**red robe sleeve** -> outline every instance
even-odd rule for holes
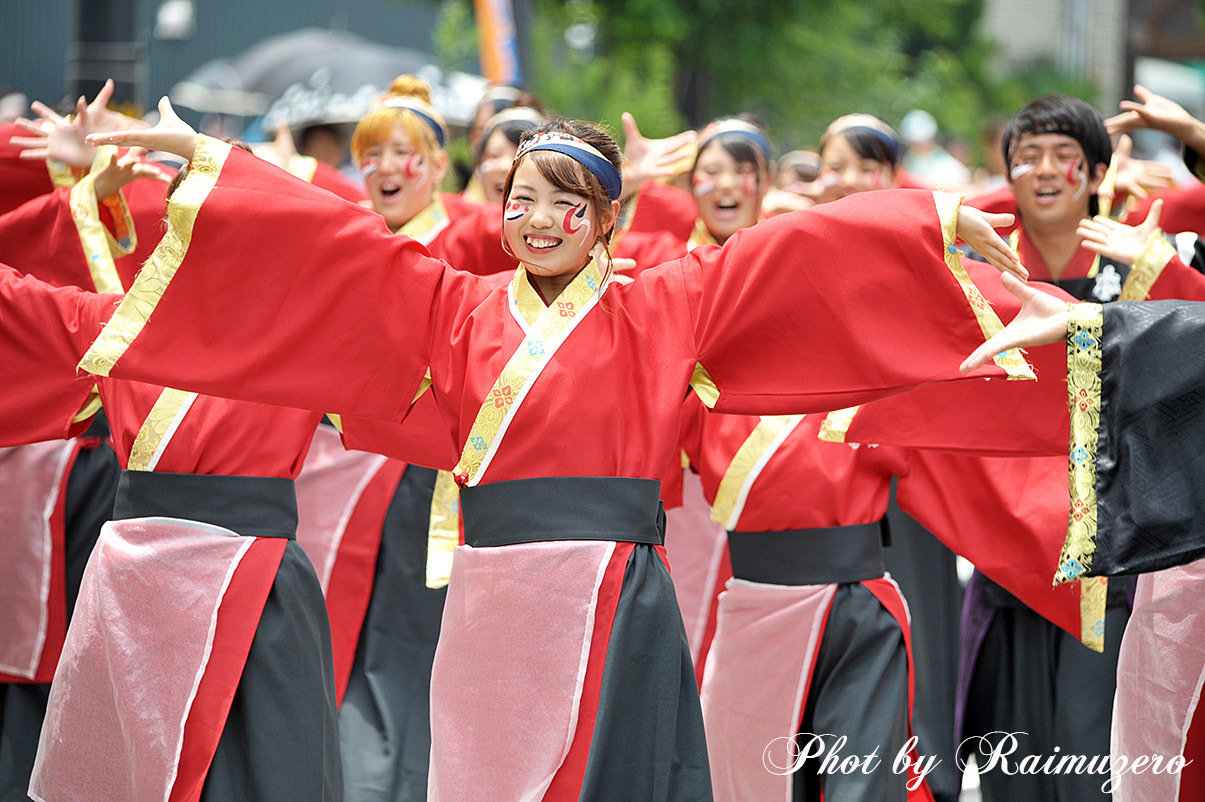
[[[686,191],[659,181],[647,181],[640,187],[636,200],[636,204],[628,231],[665,232],[684,243],[692,232],[698,213],[694,198]]]
[[[1175,246],[1160,234],[1155,234],[1135,260],[1118,299],[1125,301],[1156,300],[1176,300],[1205,301],[1205,274],[1184,263],[1178,254]]]
[[[1153,194],[1147,198],[1137,202],[1127,209],[1124,220],[1129,225],[1139,225],[1144,221],[1154,200],[1161,199],[1165,202],[1160,219],[1160,226],[1166,231],[1186,231],[1205,233],[1205,184],[1194,180],[1185,185],[1172,188]]]
[[[75,364],[115,306],[118,297],[84,293],[75,288],[56,288],[20,273],[7,265],[0,265],[0,385],[4,390],[0,395],[0,447],[74,436],[87,428],[90,412],[84,409],[93,393],[94,379],[84,374],[77,374]]]
[[[21,149],[14,146],[9,142],[12,137],[22,137],[28,135],[14,124],[0,125],[0,214],[8,212],[20,206],[27,201],[52,191],[55,187],[49,174],[46,162],[37,160],[26,160],[20,158]]]
[[[346,448],[380,454],[408,463],[441,470],[453,470],[459,458],[459,450],[450,435],[451,426],[443,421],[431,392],[425,392],[414,404],[409,413],[402,422],[381,421],[351,416],[337,416],[336,423]]]
[[[202,136],[190,172],[169,205],[169,229],[114,316],[80,365],[90,372],[192,390],[201,393],[384,420],[402,420],[431,366],[432,331],[441,331],[443,349],[459,308],[474,306],[489,289],[481,279],[449,268],[411,238],[391,235],[373,211],[340,200],[240,150]]]
[[[93,193],[91,177],[86,177],[72,188],[61,188],[28,201],[16,209],[0,216],[0,260],[55,286],[76,286],[91,291],[118,293],[133,280],[130,274],[125,284],[116,266],[117,260],[129,253],[133,241],[134,223],[123,199],[117,206],[117,220],[105,206],[97,203]]]
[[[752,414],[785,414],[839,409],[929,383],[981,376],[1032,376],[1023,360],[1013,351],[965,377],[957,371],[962,359],[1002,325],[952,251],[957,219],[957,197],[915,190],[868,192],[768,220],[734,234],[723,247],[705,246],[694,249],[685,259],[664,267],[680,271],[693,325],[698,364],[694,386],[714,410]]]
[[[1065,455],[1069,446],[1068,431],[1066,344],[1060,343],[1027,349],[1026,356],[1038,380],[1034,382],[968,382],[935,384],[830,414],[821,437],[838,442],[880,444],[998,456]],[[992,275],[994,268],[973,260],[964,260],[965,266],[1004,321],[1009,321],[1019,312],[1019,303]],[[1053,285],[1037,282],[1031,285],[1070,303],[1074,298]]]
[[[447,262],[457,269],[480,275],[488,275],[513,272],[517,266],[517,260],[505,251],[502,245],[502,210],[498,204],[482,204],[450,224],[430,246],[433,255]]]
[[[1102,650],[1105,587],[1097,581],[1053,586],[1051,580],[1058,563],[1070,511],[1068,487],[1068,457],[994,458],[935,452],[913,452],[910,456],[908,473],[900,478],[897,495],[899,505],[952,549],[1035,611],[1095,649]]]

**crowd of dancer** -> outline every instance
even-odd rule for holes
[[[0,596],[0,798],[218,800],[957,800],[965,761],[974,754],[985,801],[1205,798],[1205,714],[1197,714],[1205,668],[1201,506],[1201,327],[1205,294],[1202,185],[1167,186],[1167,172],[1131,157],[1128,131],[1148,126],[1180,139],[1189,171],[1205,151],[1205,124],[1143,87],[1109,120],[1081,100],[1050,94],[1017,111],[1000,133],[1005,183],[971,197],[935,189],[904,168],[907,143],[884,118],[855,112],[831,122],[815,151],[776,157],[767,129],[752,115],[724,116],[696,132],[649,140],[626,114],[622,148],[605,128],[554,116],[527,92],[491,89],[470,132],[475,160],[466,186],[453,193],[447,127],[422,80],[401,75],[357,124],[349,148],[359,181],[294,150],[285,129],[267,146],[200,136],[163,99],[153,128],[107,109],[112,84],[65,116],[35,103],[35,118],[0,127],[0,549]],[[964,590],[955,555],[976,567]]]

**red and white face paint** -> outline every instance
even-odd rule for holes
[[[558,188],[545,178],[532,159],[524,158],[515,169],[510,195],[504,207],[503,237],[508,250],[525,265],[531,273],[540,276],[574,275],[587,264],[598,238],[594,231],[595,213],[593,204],[589,199]]]
[[[435,157],[442,153],[427,155],[420,149],[421,143],[413,142],[401,121],[395,121],[388,138],[365,149],[360,160],[360,169],[373,209],[383,216],[391,230],[397,230],[433,202],[440,176]]]
[[[576,207],[567,210],[564,215],[561,226],[564,231],[570,235],[575,235],[582,231],[588,236],[591,226],[591,222],[585,215],[587,203],[583,202]]]
[[[531,208],[529,204],[524,203],[512,200],[507,203],[504,209],[504,221],[517,221],[531,212]]]
[[[1058,230],[1065,226],[1072,226],[1088,213],[1088,201],[1096,186],[1081,144],[1074,137],[1057,133],[1025,134],[1018,139],[1010,154],[1009,181],[1022,220],[1031,230],[1040,227]]]
[[[738,230],[754,225],[760,217],[761,203],[769,184],[768,173],[758,165],[746,162],[738,162],[723,146],[717,137],[707,144],[697,158],[692,179],[694,193],[699,215],[707,229],[718,242],[723,242]]]
[[[819,201],[827,202],[861,192],[896,187],[894,166],[861,155],[843,134],[837,133],[826,140],[821,156],[821,166],[819,178],[823,186]]]

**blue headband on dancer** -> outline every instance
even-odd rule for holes
[[[412,112],[431,128],[440,148],[445,147],[446,137],[446,126],[441,115],[432,107],[418,98],[412,97],[391,97],[374,105],[373,110],[384,108],[395,108]]]
[[[831,137],[852,130],[863,130],[869,133],[886,145],[891,155],[893,164],[897,164],[900,159],[900,137],[887,123],[874,115],[862,113],[855,113],[842,116],[833,122],[826,130],[822,138],[822,145]]]
[[[570,157],[584,166],[600,181],[610,200],[615,201],[620,198],[622,187],[622,180],[620,172],[610,160],[594,147],[583,140],[568,133],[548,131],[525,141],[520,147],[515,160],[531,151],[546,150],[557,152]]]
[[[727,135],[733,135],[748,140],[762,153],[767,165],[772,161],[770,144],[764,132],[754,124],[740,119],[733,118],[712,123],[706,127],[700,135],[696,152],[700,152],[716,137]]]

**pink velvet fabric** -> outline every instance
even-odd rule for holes
[[[719,600],[717,628],[704,673],[701,694],[715,802],[754,800],[791,802],[792,775],[788,772],[796,756],[793,745],[823,624],[837,586],[833,584],[804,586],[771,585],[731,579]]]
[[[0,671],[31,680],[37,672],[47,633],[53,539],[50,523],[74,446],[72,442],[55,441],[0,449],[0,487],[5,488],[0,498],[0,611]]]
[[[143,518],[106,523],[86,568],[72,622],[54,679],[29,791],[37,800],[167,800],[175,779],[186,720],[211,650],[218,608],[234,570],[254,540],[216,526],[168,518]]]
[[[321,425],[317,430],[299,476],[295,479],[298,507],[297,540],[313,564],[325,596],[344,532],[364,490],[386,459],[379,455],[345,449],[337,432],[331,428]]]
[[[599,589],[615,543],[592,541],[561,541],[482,548],[463,546],[456,549],[433,669],[431,691],[432,749],[427,798],[441,802],[492,800],[540,800],[569,752],[575,730],[592,637]]]
[[[1114,799],[1175,801],[1179,799],[1179,774],[1149,769],[1119,770],[1118,756],[1125,756],[1131,765],[1135,758],[1161,756],[1164,768],[1170,758],[1181,754],[1205,679],[1205,559],[1182,566],[1139,576],[1132,613],[1121,644],[1112,733]]]
[[[710,506],[704,497],[701,481],[696,473],[685,471],[682,506],[667,510],[665,545],[673,582],[686,630],[692,658],[697,661],[701,642],[705,634],[718,573],[726,545],[726,531],[710,518]]]

